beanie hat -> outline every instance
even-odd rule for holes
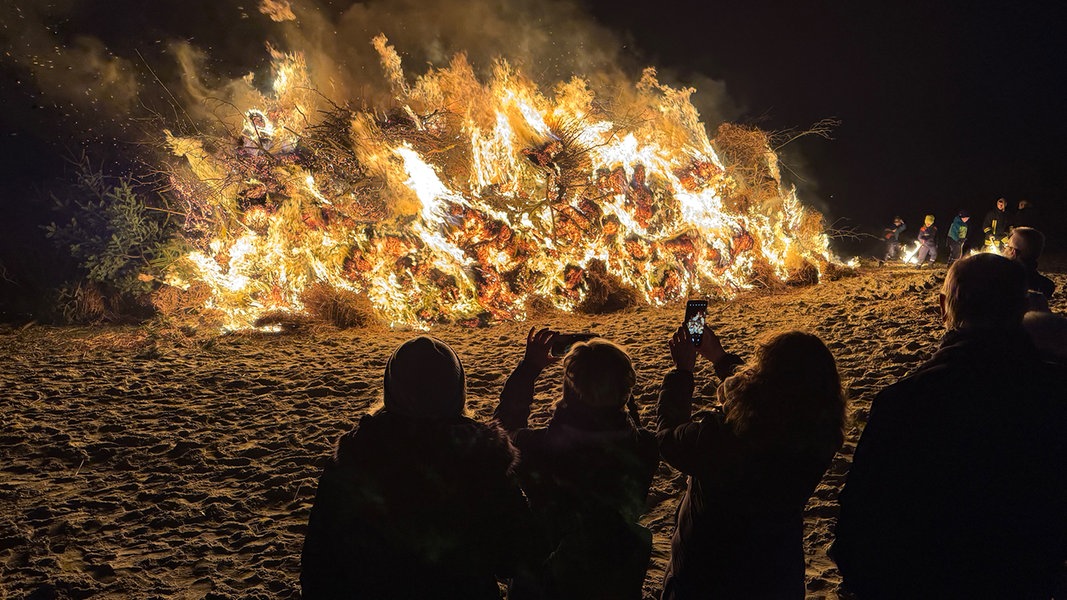
[[[384,402],[386,410],[395,414],[419,418],[444,418],[463,415],[465,405],[465,375],[460,359],[448,345],[433,337],[419,336],[404,343],[397,348],[387,362],[384,378]]]
[[[966,218],[970,216],[968,211],[964,210],[961,209],[958,214],[961,218]]]
[[[926,215],[925,220],[925,225],[927,226],[932,225],[935,221],[935,216],[933,215]]]

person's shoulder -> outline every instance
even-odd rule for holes
[[[882,406],[896,406],[910,404],[920,397],[925,395],[933,381],[940,379],[948,368],[944,365],[927,363],[907,375],[883,388],[875,395],[874,402]]]
[[[465,416],[459,419],[451,426],[458,435],[467,436],[481,446],[489,448],[510,448],[512,444],[506,432],[495,422],[487,423]]]

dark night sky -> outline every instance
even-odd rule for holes
[[[1039,206],[1051,233],[1065,234],[1067,195],[1067,69],[1067,43],[1062,29],[1067,11],[1062,3],[981,3],[747,2],[740,0],[717,3],[683,0],[660,12],[620,10],[617,3],[596,2],[597,16],[630,33],[636,45],[658,64],[674,65],[724,81],[731,96],[743,107],[740,119],[770,129],[803,126],[830,115],[842,120],[831,141],[805,138],[783,159],[803,166],[809,197],[826,202],[831,219],[848,217],[855,226],[876,228],[898,211],[912,224],[931,211],[944,223],[960,207],[982,216],[998,196],[1007,196],[1010,205],[1026,197]],[[687,18],[687,14],[708,14],[709,6],[719,17]]]
[[[946,226],[956,209],[965,207],[980,218],[998,196],[1035,202],[1055,248],[1067,248],[1067,155],[1067,67],[1063,30],[1067,9],[1060,3],[874,3],[831,1],[802,2],[663,0],[581,0],[597,21],[617,33],[634,65],[655,65],[677,81],[721,80],[736,107],[733,119],[771,130],[805,126],[828,116],[842,120],[831,141],[808,137],[786,148],[782,160],[796,172],[802,199],[861,231],[877,231],[897,212],[914,224],[930,211]],[[20,248],[41,243],[37,222],[51,218],[36,195],[65,172],[61,155],[76,153],[82,143],[69,133],[70,123],[38,93],[25,70],[10,63],[23,46],[11,25],[17,0],[0,0],[6,57],[0,61],[1,153],[6,159],[0,252],[10,275],[25,254]],[[265,66],[255,19],[232,21],[233,6],[226,3],[166,0],[153,3],[89,1],[55,26],[66,40],[81,32],[91,33],[124,57],[136,48],[152,62],[166,36],[189,39],[226,58],[213,67],[232,76]],[[187,4],[199,6],[196,19],[188,18]],[[344,2],[323,0],[337,11]],[[254,14],[255,0],[245,2]]]

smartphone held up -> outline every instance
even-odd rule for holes
[[[684,326],[691,342],[696,346],[700,346],[704,331],[708,304],[706,300],[689,300],[686,305],[686,309],[684,322]]]

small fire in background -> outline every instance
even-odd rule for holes
[[[831,259],[820,214],[802,206],[792,189],[784,188],[765,133],[725,124],[712,141],[690,100],[691,91],[662,85],[651,68],[625,93],[598,94],[590,82],[576,77],[544,91],[506,61],[498,61],[483,82],[462,54],[410,82],[394,49],[382,35],[373,40],[394,97],[389,110],[368,110],[334,103],[317,92],[302,55],[275,53],[273,93],[256,106],[237,106],[214,133],[166,136],[176,161],[170,170],[173,191],[184,205],[187,239],[196,249],[172,267],[168,282],[173,286],[207,288],[206,307],[223,313],[227,329],[248,328],[264,313],[303,311],[308,290],[325,288],[365,298],[390,325],[424,328],[441,321],[473,324],[524,318],[532,301],[546,302],[564,310],[586,310],[614,294],[655,306],[692,296],[729,297],[746,288],[795,280],[815,281]]]

